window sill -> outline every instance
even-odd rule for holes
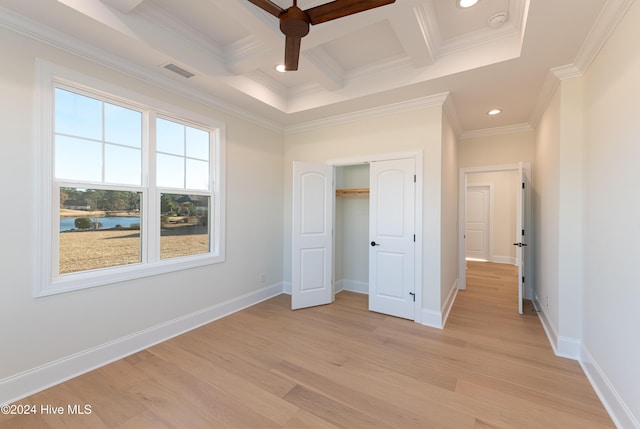
[[[224,262],[224,255],[202,255],[190,256],[165,260],[155,263],[136,264],[68,274],[59,277],[48,284],[40,286],[34,293],[34,298],[43,297],[101,286],[153,276],[165,274]]]

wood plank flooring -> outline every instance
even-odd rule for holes
[[[445,330],[432,329],[408,321],[367,311],[367,296],[346,292],[340,293],[331,305],[291,312],[289,296],[282,295],[17,402],[21,405],[52,405],[65,407],[65,415],[0,416],[0,428],[365,428],[610,428],[614,426],[576,362],[554,356],[538,319],[529,303],[525,315],[518,315],[514,266],[469,262],[467,290],[459,292]],[[69,415],[67,406],[90,404],[91,414]]]

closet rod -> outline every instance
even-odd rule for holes
[[[346,197],[365,196],[369,196],[369,188],[351,188],[349,189],[337,189],[336,192],[336,196],[339,197]]]

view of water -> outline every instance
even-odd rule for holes
[[[100,228],[106,229],[115,227],[116,225],[120,225],[124,227],[130,226],[131,224],[140,223],[140,217],[101,217],[96,220],[102,224]],[[66,231],[70,230],[75,229],[75,218],[60,218],[60,231]],[[95,218],[91,218],[92,222],[96,222]]]

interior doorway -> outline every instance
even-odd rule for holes
[[[472,254],[468,254],[468,249],[481,248],[483,244],[490,254],[476,258],[495,263],[515,265],[519,270],[518,282],[519,302],[518,311],[522,312],[522,299],[530,299],[532,294],[531,251],[524,251],[525,246],[533,241],[531,237],[531,216],[530,191],[531,165],[527,163],[464,168],[460,170],[459,209],[459,289],[466,290],[466,258],[475,259]],[[490,197],[489,234],[484,244],[480,242],[480,233],[468,228],[468,217],[473,221],[480,217],[475,209],[482,210],[479,206],[484,196],[478,192],[486,185],[493,189],[493,198]]]
[[[348,291],[364,294],[369,294],[369,216],[369,181],[370,167],[367,163],[335,167],[336,196],[334,234],[334,258],[335,292]]]
[[[476,185],[468,184],[466,190],[466,203],[465,247],[465,257],[467,260],[490,261],[492,257],[493,234],[493,223],[492,219],[493,203],[493,182],[485,185]]]

